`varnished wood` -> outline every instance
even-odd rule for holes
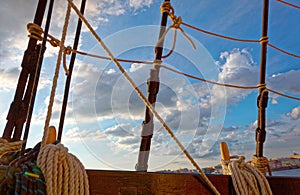
[[[227,142],[221,142],[220,144],[220,148],[221,156],[223,160],[230,160],[230,155],[228,147],[226,143]]]
[[[89,177],[90,190],[91,194],[105,194],[109,195],[118,194],[130,195],[139,194],[186,194],[190,195],[207,194],[212,194],[204,185],[198,175],[194,174],[159,173],[134,172],[126,171],[112,171],[86,170]],[[300,178],[284,177],[274,177],[267,177],[274,195],[278,194],[299,194]],[[235,194],[230,176],[224,175],[207,175],[211,181],[222,194]]]

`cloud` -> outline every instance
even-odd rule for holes
[[[218,81],[223,83],[236,85],[243,86],[256,86],[258,83],[258,71],[250,53],[247,49],[234,49],[229,52],[222,52],[220,55],[220,61],[217,62],[218,65],[220,65],[220,72],[218,77]],[[233,105],[243,99],[252,92],[252,90],[236,89],[227,87],[225,91],[222,91],[220,86],[213,86],[213,102],[220,101],[224,101],[226,98],[229,105]]]
[[[153,2],[153,0],[129,0],[129,3],[130,7],[134,8],[134,10],[136,10],[140,8],[146,7],[150,7],[150,6]]]
[[[10,69],[0,69],[0,76],[2,81],[0,85],[0,91],[2,91],[6,92],[11,90],[12,89],[16,88],[17,80],[19,72],[19,69],[17,68],[12,68]]]
[[[275,74],[268,78],[268,84],[270,88],[281,92],[291,93],[296,94],[300,94],[300,86],[297,84],[300,82],[299,79],[300,70],[290,70],[290,71],[282,73]]]
[[[296,120],[300,118],[300,106],[298,107],[296,107],[292,109],[293,110],[286,115],[290,116],[293,120]]]

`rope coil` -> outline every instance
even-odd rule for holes
[[[6,139],[1,138],[0,141],[0,159],[5,153],[9,152],[14,151],[20,151],[23,143],[23,141],[8,142]]]
[[[257,169],[253,167],[248,163],[245,162],[245,157],[243,156],[239,156],[237,160],[221,160],[223,174],[230,175],[231,175],[233,183],[233,184],[236,194],[240,195],[249,194],[253,194],[272,195],[272,192],[267,180],[265,176]]]
[[[38,156],[37,163],[40,168],[44,174],[46,183],[46,188],[47,194],[51,195],[57,194],[61,194],[68,195],[66,194],[83,195],[89,195],[89,188],[88,177],[83,166],[79,160],[72,154],[68,153],[68,149],[61,144],[54,145],[52,144],[47,144],[46,146],[42,147]]]

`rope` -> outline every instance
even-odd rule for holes
[[[79,160],[72,154],[68,153],[68,149],[61,144],[53,145],[55,144],[48,144],[41,149],[37,160],[37,164],[43,172],[45,178],[46,184],[46,191],[48,195],[62,194],[66,195],[70,194],[79,195],[89,195],[89,188],[88,177],[83,166]]]
[[[0,159],[5,153],[13,151],[20,151],[23,143],[23,141],[8,142],[6,139],[0,138]]]
[[[71,10],[71,8],[69,4],[66,13],[65,22],[63,28],[62,36],[60,44],[60,49],[58,54],[55,72],[53,79],[52,87],[50,97],[47,114],[46,117],[43,135],[41,146],[42,144],[42,147],[45,146],[48,135],[49,129],[49,125],[52,113],[52,108],[54,103],[55,93],[57,85],[57,81],[59,76],[59,72],[62,55],[62,53],[64,50],[64,44],[67,32]]]
[[[202,171],[195,161],[180,142],[179,141],[171,130],[157,112],[154,108],[142,93],[131,78],[129,76],[124,69],[110,51],[106,46],[102,40],[97,34],[86,19],[80,12],[74,3],[70,0],[68,0],[69,3],[72,7],[79,17],[87,27],[95,38],[103,48],[108,55],[118,68],[133,88],[137,94],[153,114],[158,120],[173,139],[182,151],[190,161],[196,169],[200,175],[207,184],[215,194],[220,194],[207,177]]]
[[[272,195],[272,192],[267,180],[265,176],[257,169],[249,164],[245,162],[245,157],[241,156],[236,160],[221,160],[223,174],[230,175],[231,175],[233,183],[234,188],[237,195],[252,194]]]
[[[277,1],[281,3],[292,7],[298,9],[300,9],[300,6],[295,5],[287,2],[286,1],[278,0]]]
[[[300,58],[300,56],[286,51],[275,46],[269,43],[268,42],[268,46],[269,46],[274,49],[280,52],[285,54],[296,58]]]
[[[255,155],[254,154],[251,162],[251,165],[259,170],[262,174],[266,175],[267,171],[269,168],[269,162],[267,158],[265,157],[258,157]],[[269,173],[270,175],[270,172]]]
[[[254,42],[258,43],[259,41],[260,40],[256,40],[240,39],[232,37],[226,36],[219,34],[204,30],[199,28],[186,23],[182,22],[182,26],[183,25],[194,30],[204,33],[209,35],[214,36],[225,39],[233,41],[241,42],[256,43]]]
[[[177,36],[177,30],[179,29],[183,35],[190,43],[195,50],[197,48],[192,40],[184,31],[180,26],[182,23],[182,18],[179,16],[178,18],[174,13],[174,9],[171,4],[170,2],[163,2],[160,8],[162,13],[168,13],[169,16],[173,23],[172,25],[167,28],[167,29],[162,35],[156,44],[155,48],[159,47],[165,38],[170,29],[174,28],[174,34],[172,47],[171,49],[166,55],[162,56],[162,58],[166,58],[170,56],[173,52],[175,48],[176,44]],[[155,51],[156,53],[156,48]]]

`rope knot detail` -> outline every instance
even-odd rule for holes
[[[38,40],[40,41],[42,40],[42,36],[43,30],[40,26],[34,23],[28,23],[27,26],[27,31],[31,34],[27,36],[30,38],[33,38]]]
[[[260,38],[259,43],[262,44],[264,43],[268,43],[268,36],[264,36]]]
[[[251,161],[252,166],[257,168],[262,174],[266,175],[267,169],[268,171],[269,162],[267,158],[265,157],[258,157],[255,155],[253,155],[252,162]]]
[[[260,84],[258,84],[257,87],[258,89],[265,90],[266,88],[266,84],[262,83]]]
[[[171,14],[169,13],[174,13],[174,9],[171,4],[170,2],[163,2],[160,7],[161,13],[166,13]]]

